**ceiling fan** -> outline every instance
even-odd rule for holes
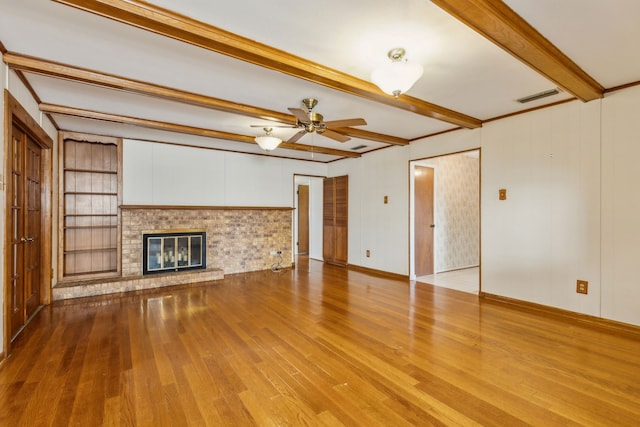
[[[300,108],[288,108],[291,113],[296,117],[297,121],[296,125],[292,126],[274,126],[277,127],[287,127],[300,128],[301,130],[292,136],[287,142],[292,143],[296,142],[301,138],[308,133],[316,133],[340,142],[350,141],[349,137],[337,131],[336,129],[352,126],[359,126],[368,124],[363,118],[358,118],[329,121],[324,121],[323,116],[316,112],[312,111],[319,101],[313,98],[306,98],[302,100],[302,104],[306,107],[306,111]]]

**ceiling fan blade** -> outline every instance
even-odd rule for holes
[[[351,138],[345,135],[341,134],[337,132],[326,129],[325,131],[320,134],[323,136],[336,140],[340,142],[346,142],[350,140]]]
[[[303,123],[309,123],[309,119],[308,114],[307,112],[301,109],[297,108],[288,108],[291,113],[295,115],[298,120]]]
[[[291,125],[250,125],[250,127],[263,128],[296,128],[299,126]]]
[[[307,133],[305,130],[301,130],[295,134],[290,138],[287,141],[287,143],[294,143],[296,142],[303,136]]]
[[[367,125],[365,119],[361,118],[355,118],[351,119],[346,119],[330,121],[325,121],[326,126],[330,128],[336,128],[343,127],[356,126]]]

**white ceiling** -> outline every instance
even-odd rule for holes
[[[367,81],[373,68],[386,61],[387,50],[399,46],[406,48],[408,60],[421,63],[426,72],[407,94],[483,121],[496,117],[574,97],[568,92],[523,105],[515,99],[557,87],[554,83],[427,0],[326,0],[321,3],[287,0],[246,0],[222,1],[200,0],[155,0],[150,3]],[[316,109],[327,120],[362,117],[368,122],[364,130],[411,140],[458,126],[306,81],[49,0],[0,0],[0,41],[8,52],[60,63],[288,114],[288,107],[301,108],[300,100],[311,96],[320,100]],[[634,0],[508,0],[504,2],[606,89],[640,81],[640,59],[636,45],[640,38],[640,1]],[[26,72],[26,80],[42,103],[252,136],[260,134],[261,130],[250,125],[269,125],[268,121],[133,93]],[[196,145],[250,153],[265,154],[253,143],[228,141],[56,113],[51,115],[59,129],[156,141]],[[386,143],[355,138],[343,144],[311,133],[297,143],[347,151],[358,145],[368,145],[362,152],[385,147]],[[280,148],[267,155],[327,162],[342,157]],[[273,133],[285,140],[297,130],[276,128]]]

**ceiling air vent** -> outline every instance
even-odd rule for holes
[[[365,148],[367,148],[367,146],[365,145],[359,145],[355,147],[350,148],[352,149],[350,150],[356,151],[361,150]]]
[[[558,88],[554,88],[556,89],[553,89],[541,92],[531,95],[517,99],[517,102],[522,103],[522,104],[530,102],[541,99],[547,97],[559,94],[560,90]]]

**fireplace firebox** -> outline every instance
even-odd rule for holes
[[[143,234],[143,275],[166,272],[200,269],[206,269],[206,232],[196,231],[198,232],[169,232],[163,233]]]

